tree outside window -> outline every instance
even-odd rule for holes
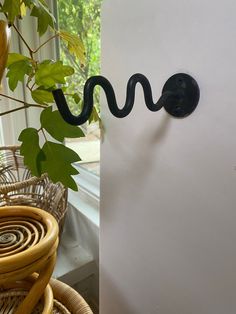
[[[73,0],[57,0],[58,12],[58,20],[60,29],[79,35],[84,44],[85,50],[84,64],[82,66],[76,58],[69,54],[63,42],[60,42],[60,56],[65,64],[71,64],[75,70],[75,73],[72,77],[68,79],[67,99],[70,109],[75,115],[79,114],[83,103],[83,88],[86,80],[91,76],[100,74],[100,55],[101,51],[100,46],[100,12],[102,0],[87,0],[83,1]],[[82,126],[87,135],[85,138],[81,139],[66,141],[66,145],[78,152],[82,159],[81,164],[88,169],[98,174],[99,172],[100,148],[99,111],[100,113],[99,98],[99,89],[98,86],[95,90],[94,99],[95,108],[90,118],[90,121]]]

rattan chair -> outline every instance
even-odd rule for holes
[[[11,283],[5,284],[0,291],[0,314],[15,314],[19,306],[24,300],[27,296],[31,287],[32,287],[32,283],[24,280]],[[45,289],[43,296],[40,300],[36,305],[33,310],[30,314],[49,314],[54,313],[53,308],[55,308],[54,304],[54,300],[53,293],[51,286],[48,284]],[[35,282],[35,277],[34,280]]]
[[[48,213],[37,208],[25,206],[6,206],[0,208],[0,286],[4,291],[7,285],[17,282],[26,278],[35,272],[39,273],[38,279],[34,282],[27,295],[16,309],[15,314],[30,314],[44,293],[53,271],[56,260],[56,251],[58,244],[58,225],[55,219]],[[14,302],[4,303],[3,314],[14,305]],[[45,307],[47,311],[43,311],[44,314],[52,313],[49,305],[46,302]],[[49,293],[46,298],[52,305],[52,292],[51,295],[48,287]]]
[[[31,175],[30,171],[25,167],[22,156],[20,155],[19,146],[6,146],[4,147],[0,147],[0,206],[26,205],[40,208],[48,212],[54,216],[58,223],[60,228],[60,232],[63,230],[64,219],[67,209],[67,190],[61,183],[53,184],[49,179],[47,175],[45,174],[38,178]]]
[[[91,309],[79,293],[72,288],[66,284],[61,282],[61,281],[55,279],[51,279],[50,281],[50,285],[52,288],[54,296],[54,300],[58,301],[67,309],[69,313],[78,314],[93,314],[92,310]],[[61,314],[65,312],[59,312]]]
[[[33,310],[32,314],[44,314],[48,313],[48,310],[51,310],[53,314],[94,314],[86,302],[79,293],[67,285],[55,279],[51,279],[49,285],[47,285],[46,290],[43,297]],[[30,288],[32,284],[37,278],[37,273],[29,277],[25,280],[12,284],[6,285],[4,291],[0,292],[0,314],[11,314],[10,309],[14,312],[18,305],[27,295]],[[52,301],[51,296],[53,292],[54,299]],[[4,313],[3,308],[5,311]]]

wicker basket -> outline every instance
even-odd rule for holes
[[[54,279],[50,279],[50,283],[45,290],[44,296],[34,309],[32,314],[38,314],[47,313],[49,308],[51,307],[50,300],[51,296],[50,295],[52,289],[53,294],[54,298],[52,314],[93,314],[93,313],[89,306],[79,293],[72,288],[58,280]],[[11,284],[6,288],[0,292],[0,314],[10,314],[14,313],[19,304],[26,297],[31,285],[30,286],[29,281],[23,281]]]
[[[64,222],[64,218],[67,210],[67,196],[68,192],[66,188],[60,183],[55,184],[51,182],[46,174],[45,174],[40,177],[33,177],[28,169],[24,165],[23,158],[20,154],[19,150],[19,146],[8,146],[4,147],[0,147],[0,206],[26,205],[40,208],[48,212],[54,216],[58,223],[60,228],[60,234],[62,231]]]
[[[37,272],[39,276],[35,276],[30,287],[29,287],[27,296],[17,295],[17,299],[13,298],[14,295],[0,295],[0,314],[10,313],[13,306],[17,307],[15,314],[30,314],[38,303],[43,294],[46,292],[44,309],[49,309],[43,314],[50,314],[53,304],[53,293],[46,288],[53,272],[56,261],[56,252],[58,245],[58,235],[59,231],[58,224],[53,216],[46,212],[38,208],[26,206],[6,206],[0,208],[0,290],[4,291],[13,284],[17,284]]]
[[[72,288],[66,284],[58,280],[51,278],[50,282],[50,286],[52,287],[54,298],[54,302],[56,300],[62,304],[69,312],[69,313],[76,314],[93,314],[92,310],[91,309],[81,295],[76,291]],[[61,313],[65,313],[63,312],[58,312],[58,314]]]
[[[56,262],[56,251],[58,244],[58,225],[55,219],[49,213],[37,208],[26,206],[6,206],[0,208],[0,314],[93,314],[85,300],[73,289],[57,280],[50,279]]]

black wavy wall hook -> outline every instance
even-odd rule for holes
[[[122,118],[128,115],[131,111],[133,107],[135,99],[135,88],[138,82],[140,83],[143,89],[145,102],[148,109],[152,111],[159,111],[163,106],[168,113],[175,117],[186,117],[194,111],[199,101],[200,91],[197,83],[189,74],[179,73],[174,75],[168,79],[163,88],[161,97],[155,104],[153,101],[152,92],[150,84],[147,78],[142,74],[137,73],[131,76],[127,84],[126,99],[125,104],[123,108],[119,108],[116,101],[115,93],[111,84],[104,76],[93,76],[86,81],[84,88],[84,104],[81,113],[77,116],[75,116],[71,113],[62,90],[58,89],[53,91],[53,96],[59,111],[66,122],[73,125],[80,125],[86,122],[89,118],[93,109],[93,95],[95,86],[100,85],[105,93],[109,109],[114,116],[118,118]]]

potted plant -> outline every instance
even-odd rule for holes
[[[40,128],[26,128],[22,130],[19,136],[19,141],[21,142],[20,153],[24,158],[24,162],[34,176],[40,176],[45,172],[53,182],[60,182],[65,186],[77,191],[77,186],[72,176],[78,173],[72,164],[80,160],[79,155],[64,145],[63,142],[65,138],[75,138],[84,136],[81,128],[67,124],[61,117],[58,111],[52,108],[54,100],[51,92],[59,83],[66,93],[66,78],[72,76],[74,72],[73,66],[66,65],[60,60],[55,61],[50,59],[42,60],[38,59],[38,52],[46,46],[50,41],[59,39],[63,41],[67,44],[68,52],[78,58],[82,67],[85,61],[85,53],[83,44],[79,36],[55,28],[55,19],[44,0],[0,0],[0,81],[6,72],[7,83],[11,91],[14,92],[20,84],[24,84],[25,88],[31,95],[32,102],[28,103],[24,101],[0,92],[0,99],[9,98],[20,105],[14,109],[2,113],[0,109],[0,116],[7,114],[17,114],[18,110],[25,109],[29,110],[35,107],[40,109],[41,113],[39,117],[40,123]],[[37,20],[37,34],[40,37],[50,30],[51,35],[41,44],[37,48],[32,48],[26,41],[23,33],[20,32],[16,25],[17,19],[23,19],[28,14],[32,16]],[[10,32],[16,32],[23,44],[27,49],[27,55],[20,54],[9,50]],[[75,93],[70,95],[77,102],[80,100],[78,94]],[[48,134],[57,142],[49,140]]]

